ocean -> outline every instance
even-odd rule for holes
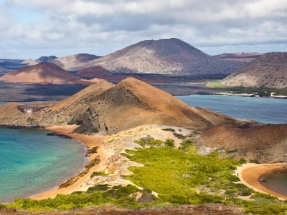
[[[56,187],[70,178],[81,172],[88,162],[88,158],[85,157],[86,149],[84,145],[74,140],[45,135],[50,131],[38,129],[14,129],[0,128],[0,202],[2,203],[9,202],[17,198],[26,197],[44,192]]]
[[[211,95],[192,95],[188,96],[178,96],[176,97],[191,106],[203,107],[232,117],[242,119],[249,119],[254,120],[260,122],[274,124],[283,124],[287,123],[287,99],[260,98],[248,97],[233,96]]]

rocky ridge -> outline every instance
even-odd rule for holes
[[[229,86],[234,86],[253,87],[257,88],[261,87],[268,88],[287,88],[287,52],[274,52],[272,53],[268,53],[261,56],[255,60],[251,62],[237,72],[232,74],[224,79],[221,83]]]
[[[220,59],[212,57],[208,55],[188,44],[178,39],[172,38],[173,39],[150,40],[142,41],[136,44],[129,46],[114,53],[105,56],[99,59],[97,59],[77,65],[77,70],[97,66],[101,66],[109,71],[113,73],[150,73],[155,74],[178,75],[187,75],[220,74],[228,75],[242,67],[245,64],[241,62],[236,62],[224,61]]]

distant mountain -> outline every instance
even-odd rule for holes
[[[38,64],[42,62],[50,62],[58,58],[55,56],[42,56],[37,59],[28,59],[21,62],[21,63],[26,65],[30,65],[30,66]]]
[[[261,56],[257,60],[252,61],[236,73],[232,74],[223,80],[222,83],[229,86],[234,86],[253,87],[260,88],[258,87],[273,88],[283,88],[287,87],[287,52],[279,53],[281,52],[271,52],[273,53],[268,53]]]
[[[77,65],[77,70],[78,70],[94,66],[100,66],[113,73],[150,73],[157,74],[180,75],[198,75],[221,74],[227,75],[232,73],[242,67],[245,63],[237,62],[225,61],[208,55],[188,44],[178,39],[163,39],[159,40],[147,40],[127,47],[116,52],[105,56],[101,58]]]
[[[100,58],[100,56],[93,55],[89,54],[75,54],[77,55],[72,55],[64,57],[61,57],[56,59],[52,61],[50,61],[57,65],[66,70],[71,71],[76,71],[79,64],[88,62],[93,60],[96,59]]]
[[[1,77],[0,76],[0,81],[11,82],[33,83],[50,84],[67,84],[72,83],[79,80],[79,78],[75,76],[64,70],[58,66],[52,63],[43,62],[33,66],[30,66],[24,67],[17,71],[12,71]]]
[[[249,62],[260,57],[262,55],[261,53],[251,52],[243,52],[241,53],[226,53],[213,56],[219,59],[231,61],[238,61]]]
[[[100,66],[93,66],[95,67],[91,67],[89,68],[83,69],[77,72],[77,74],[79,77],[88,78],[104,78],[108,76],[112,76],[112,73]]]
[[[58,58],[55,56],[40,56],[42,57],[38,58],[38,61],[41,62],[50,62]]]

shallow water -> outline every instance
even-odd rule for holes
[[[191,106],[203,107],[217,112],[237,118],[244,119],[251,119],[259,122],[268,123],[274,124],[287,123],[287,99],[258,98],[250,97],[231,96],[213,95],[191,95],[189,96],[178,96],[178,98],[186,103]]]
[[[261,182],[261,184],[272,190],[282,194],[287,195],[287,174],[285,173],[269,173],[261,176],[260,178],[262,178],[266,180],[266,182]]]
[[[56,187],[70,178],[82,171],[88,161],[88,157],[85,157],[86,151],[84,145],[74,140],[50,136],[45,135],[49,132],[47,130],[25,129],[12,129],[0,128],[0,202],[6,202],[16,199],[14,198],[26,197],[46,191]]]

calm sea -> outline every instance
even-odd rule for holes
[[[14,200],[15,198],[26,197],[33,195],[52,189],[82,171],[85,166],[88,162],[88,160],[85,156],[86,150],[84,145],[74,140],[61,138],[57,137],[47,136],[48,130],[24,129],[12,129],[0,128],[0,202],[8,202]]]
[[[234,96],[210,95],[192,95],[188,96],[178,96],[178,98],[186,103],[191,106],[203,107],[217,112],[237,118],[244,119],[251,119],[259,122],[268,123],[274,124],[287,123],[287,99],[258,98]]]
[[[282,194],[287,195],[287,174],[285,173],[267,173],[269,174],[262,175],[261,178],[263,178],[267,181],[266,182],[262,182],[260,183],[270,189]]]

